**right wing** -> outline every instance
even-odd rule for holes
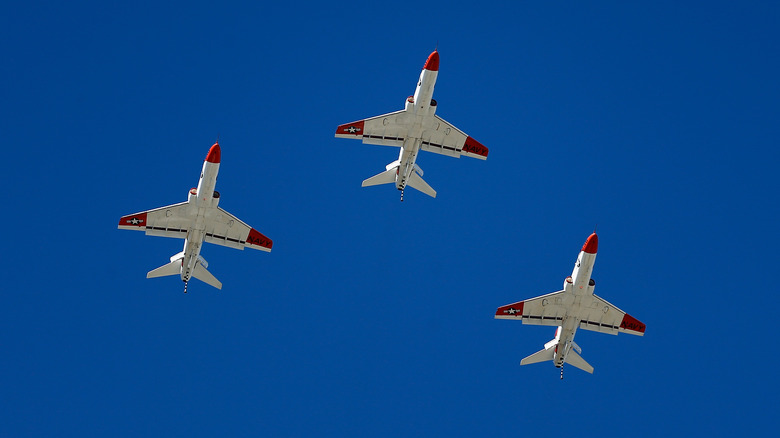
[[[646,325],[602,298],[594,294],[590,302],[583,301],[580,319],[580,328],[598,332],[616,335],[619,333],[626,333],[643,336],[646,329]]]
[[[207,214],[206,219],[206,230],[205,241],[210,243],[241,250],[245,248],[250,248],[270,252],[272,248],[273,244],[272,240],[262,234],[230,213],[218,207],[213,213]]]
[[[406,114],[405,110],[398,111],[338,126],[335,137],[342,138],[362,139],[363,143],[399,147],[403,146],[404,140],[408,133],[408,128],[409,118]]]
[[[175,204],[122,217],[119,222],[118,227],[120,229],[145,231],[146,235],[176,238],[185,238],[194,218],[194,212],[186,201],[181,203]]]
[[[464,155],[484,160],[488,157],[488,148],[483,145],[453,125],[436,115],[435,116],[435,121],[432,126],[426,126],[423,136],[423,141],[420,149],[427,151],[452,157],[459,158]]]
[[[521,319],[524,324],[554,326],[560,326],[567,310],[563,304],[564,291],[556,292],[523,301],[502,306],[498,308],[495,314],[495,319]]]

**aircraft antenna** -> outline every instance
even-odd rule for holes
[[[563,370],[564,372],[563,363],[561,366],[560,379],[563,380]]]
[[[187,289],[188,283],[187,281],[184,281],[184,291],[182,291],[186,294],[187,293]]]

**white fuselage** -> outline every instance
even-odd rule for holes
[[[398,161],[399,165],[395,184],[400,191],[404,189],[412,172],[415,171],[415,164],[421,146],[423,130],[432,122],[436,108],[432,103],[432,97],[439,70],[434,71],[423,68],[414,95],[406,103],[406,115],[410,121],[406,137],[400,151]]]
[[[564,302],[570,305],[570,314],[575,315],[580,314],[579,307],[584,298],[593,295],[595,284],[591,280],[592,271],[595,262],[596,254],[581,251],[578,257],[571,275],[564,282],[564,294],[563,298]],[[553,361],[556,367],[562,366],[569,352],[574,345],[574,337],[581,321],[576,317],[565,316],[561,324],[556,333],[556,340],[555,351]]]
[[[193,211],[196,211],[196,216],[185,238],[181,270],[181,278],[184,282],[188,282],[192,276],[193,271],[199,261],[200,252],[204,243],[205,237],[206,219],[205,221],[206,212],[210,209],[216,208],[219,199],[214,197],[217,177],[219,170],[220,163],[204,161],[201,175],[195,193],[190,192],[188,201]]]

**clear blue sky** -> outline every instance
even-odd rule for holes
[[[30,1],[0,5],[0,126],[5,160],[0,318],[0,436],[543,436],[548,434],[659,436],[774,434],[777,429],[778,218],[780,7],[774,2],[543,2],[479,2],[457,7],[445,2],[255,4],[56,2]],[[224,287],[221,292],[194,280],[186,296],[177,278],[145,279],[145,273],[181,250],[181,241],[116,230],[119,216],[185,200],[217,135],[222,146],[220,205],[275,240],[272,254],[207,246],[202,252]],[[438,42],[441,58],[436,112],[490,148],[488,161],[421,154],[418,162],[439,195],[435,200],[410,189],[403,204],[392,186],[361,188],[359,183],[396,158],[397,150],[332,137],[339,124],[400,109],[414,89],[422,64]],[[518,362],[553,337],[555,329],[493,319],[495,307],[560,289],[584,240],[598,223],[600,246],[595,271],[596,293],[648,324],[645,337],[578,332],[577,340],[595,371],[592,376],[570,367],[563,382],[551,363],[520,367]]]

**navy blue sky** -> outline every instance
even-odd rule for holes
[[[0,6],[0,123],[5,161],[0,325],[0,436],[536,436],[562,431],[587,436],[623,433],[639,436],[761,433],[776,430],[778,263],[778,52],[780,7],[771,2],[654,2],[640,6],[616,2],[485,2],[460,6],[402,1],[389,4],[263,4],[52,2],[25,2]],[[185,200],[217,135],[222,146],[221,206],[275,240],[272,254],[207,246],[203,252],[223,291],[193,280],[186,296],[176,277],[146,280],[145,273],[181,250],[181,241],[116,230],[119,216]],[[436,112],[491,149],[488,161],[421,154],[418,161],[438,198],[408,190],[403,205],[392,186],[361,188],[359,183],[397,158],[397,150],[332,137],[339,124],[401,109],[436,43],[441,56]],[[492,319],[497,306],[559,290],[584,240],[598,223],[600,246],[595,271],[596,293],[648,324],[645,337],[578,332],[576,339],[595,371],[592,376],[569,366],[563,383],[551,363],[520,367],[518,362],[554,337],[554,329]]]

